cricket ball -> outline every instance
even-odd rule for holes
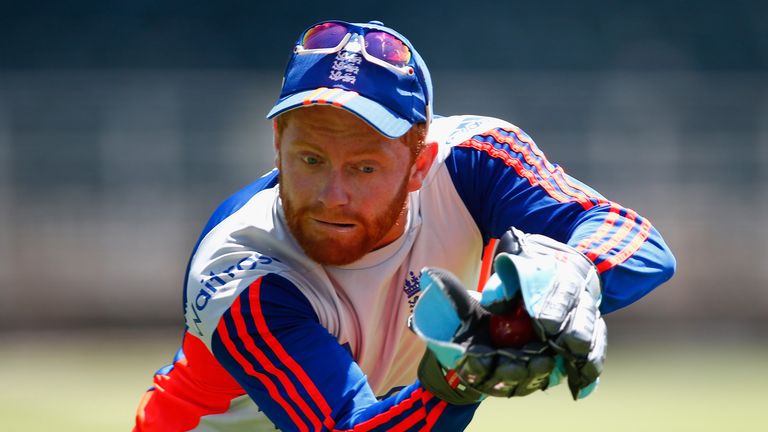
[[[535,338],[535,333],[532,321],[525,309],[523,301],[518,301],[511,312],[504,314],[492,314],[490,320],[490,332],[491,340],[496,348],[520,348]]]

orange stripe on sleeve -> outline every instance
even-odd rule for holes
[[[587,257],[591,259],[593,262],[597,260],[600,255],[604,254],[620,244],[629,234],[636,224],[635,220],[638,214],[629,208],[627,214],[622,225],[609,240],[601,244],[596,248],[586,252]]]
[[[459,147],[468,147],[483,151],[495,158],[503,160],[505,164],[513,168],[522,177],[527,179],[532,186],[540,186],[553,198],[562,203],[574,201],[572,199],[561,194],[553,188],[551,184],[546,181],[539,181],[533,173],[525,168],[519,160],[513,157],[506,151],[495,148],[492,144],[479,141],[474,139],[471,139],[459,145]]]
[[[532,150],[535,154],[541,158],[546,161],[546,158],[544,154],[538,147],[533,140],[529,137],[518,127],[511,124],[509,128],[501,128],[506,131],[514,133],[517,139],[530,145]],[[548,169],[552,170],[552,164],[548,165]]]
[[[521,129],[513,125],[512,127],[508,129],[504,128],[504,130],[514,133],[519,140],[529,145],[534,154],[543,160],[548,170],[553,173],[559,173],[567,185],[572,189],[577,190],[586,196],[596,201],[598,205],[604,205],[609,204],[607,200],[569,180],[562,167],[556,167],[550,163],[542,151],[538,147],[535,142],[524,134]],[[494,130],[494,137],[501,137],[503,136]]]
[[[554,174],[559,173],[567,185],[572,189],[577,190],[589,198],[596,200],[598,205],[604,205],[608,203],[608,201],[592,192],[570,181],[562,167],[556,167],[550,163],[542,151],[538,147],[533,140],[528,137],[518,127],[514,126],[506,131],[514,133],[519,140],[529,145],[532,152],[542,160],[543,160],[548,170]],[[493,138],[504,137],[495,130],[491,131]]]
[[[609,214],[603,222],[601,226],[597,229],[593,235],[581,241],[576,247],[577,251],[583,252],[595,242],[599,241],[604,238],[613,226],[620,216],[619,214],[620,208],[617,204],[611,203]]]
[[[608,201],[592,192],[585,189],[569,180],[562,167],[556,167],[549,162],[543,152],[538,147],[533,140],[528,138],[518,127],[514,126],[512,130],[520,141],[527,143],[530,146],[533,153],[543,160],[547,166],[548,170],[553,173],[560,173],[563,179],[571,188],[579,191],[589,198],[594,199],[598,202],[598,205],[603,205],[608,203]]]
[[[648,237],[649,237],[651,229],[651,224],[648,219],[644,219],[640,227],[640,231],[627,246],[622,251],[597,265],[597,270],[601,273],[614,267],[622,263],[638,250]]]
[[[591,199],[595,200],[597,205],[605,205],[609,204],[609,201],[573,182],[569,178],[564,171],[562,167],[556,167],[555,170],[559,172],[566,183],[573,189],[579,190],[585,195]]]
[[[511,150],[522,155],[528,164],[535,167],[538,173],[544,181],[552,178],[558,186],[562,192],[581,204],[586,210],[594,206],[588,195],[574,189],[564,176],[564,172],[561,167],[556,168],[548,161],[543,153],[535,147],[533,141],[524,136],[519,129],[508,132],[513,132],[520,141],[526,143],[529,147],[522,146],[515,141],[513,137],[501,135],[496,129],[487,132],[484,136],[490,136],[498,142],[506,144],[510,146]],[[536,154],[540,159],[538,159],[530,153]]]

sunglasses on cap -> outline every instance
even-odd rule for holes
[[[298,55],[309,54],[331,54],[345,50],[351,52],[359,52],[369,62],[388,69],[399,74],[414,75],[414,69],[411,65],[412,53],[408,46],[397,36],[381,29],[357,26],[352,24],[340,21],[328,21],[316,25],[308,29],[302,34],[299,44],[295,46],[294,51]]]

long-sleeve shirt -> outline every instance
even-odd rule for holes
[[[183,297],[186,326],[182,347],[173,364],[155,373],[154,386],[145,394],[137,414],[136,431],[215,430],[271,430],[273,425],[284,431],[379,431],[464,430],[479,404],[455,406],[438,399],[420,384],[415,371],[426,345],[407,328],[407,320],[419,295],[419,270],[426,266],[448,269],[467,287],[475,288],[481,278],[483,248],[513,226],[526,232],[543,234],[575,247],[594,262],[600,274],[603,292],[601,311],[606,314],[632,303],[672,276],[676,261],[650,220],[605,198],[549,161],[528,135],[514,125],[488,117],[458,116],[434,119],[427,139],[438,143],[438,155],[420,190],[409,194],[406,230],[396,241],[346,266],[321,266],[308,258],[288,230],[279,196],[278,172],[274,169],[224,202],[209,219],[191,256]]]

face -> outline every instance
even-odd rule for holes
[[[414,159],[404,138],[390,139],[380,134],[362,120],[345,110],[326,106],[310,106],[287,112],[283,129],[275,133],[278,167],[280,171],[280,195],[289,228],[307,255],[318,263],[334,265],[348,264],[357,260],[367,253],[394,241],[404,232],[406,198],[409,192],[418,190],[435,156],[436,145],[428,145]]]

